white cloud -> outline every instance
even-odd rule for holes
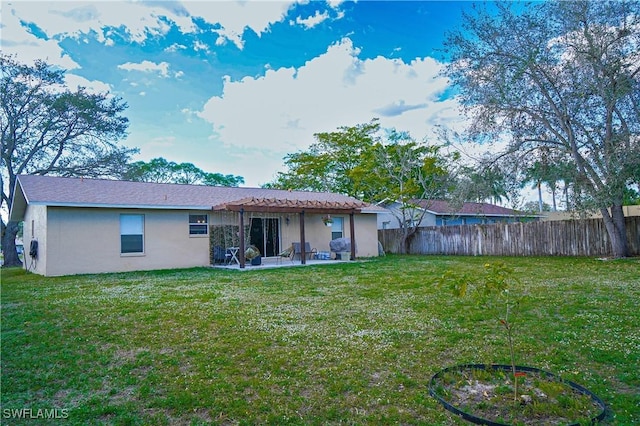
[[[168,29],[166,23],[159,19],[161,9],[150,3],[126,2],[90,2],[60,1],[58,2],[16,2],[12,3],[19,18],[29,22],[35,22],[39,27],[49,38],[78,37],[82,34],[88,34],[94,31],[99,41],[107,43],[102,29],[106,27],[125,27],[130,38],[136,41],[143,41],[150,35],[164,34]],[[171,20],[179,20],[180,17],[171,15]]]
[[[218,24],[222,27],[216,31],[220,36],[220,43],[230,40],[242,49],[242,35],[246,27],[260,35],[267,31],[272,24],[283,20],[293,1],[217,1],[213,2],[197,1],[187,1],[181,4],[155,1],[144,2],[106,1],[67,1],[47,2],[15,1],[5,5],[3,2],[3,51],[10,53],[20,52],[27,59],[42,58],[43,49],[51,52],[51,59],[65,59],[58,44],[59,40],[69,37],[79,38],[83,35],[94,34],[99,42],[113,46],[113,32],[107,28],[124,28],[127,36],[133,41],[141,43],[149,38],[165,35],[171,29],[167,21],[174,23],[184,34],[199,32],[192,18],[199,17],[212,24]],[[20,20],[29,23],[36,23],[48,40],[39,39],[31,34],[20,24]],[[70,69],[78,66],[67,58],[60,65]],[[175,49],[183,47],[176,44]]]
[[[169,64],[166,62],[156,63],[146,60],[139,63],[128,62],[117,66],[119,69],[123,69],[129,71],[152,72],[157,72],[163,77],[167,77],[170,75],[168,74]]]
[[[200,17],[211,23],[219,23],[222,28],[216,31],[220,36],[216,44],[221,44],[227,40],[231,41],[239,48],[243,47],[242,35],[246,27],[255,32],[258,36],[267,31],[272,24],[283,20],[291,6],[297,2],[293,1],[242,1],[238,2],[224,1],[215,2],[193,1],[184,3],[185,8],[192,17]]]
[[[200,41],[195,41],[193,47],[195,51],[203,51],[207,52],[209,51],[209,47],[205,44]]]
[[[345,0],[327,0],[327,2],[331,7],[335,9],[339,7],[344,1]]]
[[[111,90],[111,86],[103,82],[95,80],[90,81],[83,77],[70,73],[65,73],[65,82],[67,87],[71,90],[75,90],[79,86],[84,87],[88,93],[94,93],[94,94],[110,92]]]
[[[454,126],[460,119],[455,101],[438,101],[439,97],[448,85],[447,80],[438,75],[441,65],[431,58],[417,59],[410,63],[381,57],[361,61],[357,56],[358,51],[348,38],[328,48],[326,53],[308,62],[300,68],[281,68],[277,70],[267,70],[264,77],[255,78],[247,77],[238,82],[225,79],[222,96],[211,97],[199,115],[212,124],[215,133],[223,143],[238,147],[267,149],[285,154],[306,148],[312,142],[314,133],[335,130],[337,126],[365,123],[378,115],[383,126],[409,131],[417,140],[430,135],[436,125],[446,123]],[[379,110],[392,105],[400,107],[383,117]]]
[[[176,52],[181,50],[185,50],[187,47],[184,45],[176,43],[173,44],[165,49],[166,52]]]
[[[7,4],[3,2],[2,9],[2,50],[4,54],[15,54],[20,62],[27,63],[32,63],[37,59],[42,59],[53,65],[66,69],[76,69],[80,66],[68,56],[64,54],[57,41],[51,39],[45,40],[37,37],[29,31],[21,24],[21,20],[31,23],[38,20],[24,17],[32,9],[38,9],[27,3],[14,2]]]
[[[314,16],[310,16],[306,18],[297,17],[295,21],[296,24],[302,25],[308,29],[312,28],[329,18],[328,12],[326,11],[321,14],[317,9]]]

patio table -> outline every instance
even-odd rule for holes
[[[238,254],[240,247],[230,247],[226,249],[228,250],[228,251],[231,255],[231,262],[235,262],[236,264],[240,265],[240,262],[237,255],[239,255]]]

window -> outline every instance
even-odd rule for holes
[[[341,217],[333,217],[333,222],[331,228],[332,239],[342,238],[343,236],[343,218]]]
[[[121,254],[138,253],[144,253],[144,215],[134,214],[121,214],[120,219]]]
[[[189,235],[208,235],[208,215],[189,215]]]

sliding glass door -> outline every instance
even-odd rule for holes
[[[276,256],[279,252],[279,218],[251,218],[250,239],[250,244],[255,245],[260,251],[263,256]]]

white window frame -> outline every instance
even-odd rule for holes
[[[344,218],[342,217],[334,217],[333,220],[331,228],[331,232],[332,240],[338,238],[343,238],[344,236]]]
[[[120,252],[121,256],[140,256],[145,254],[145,214],[120,214]],[[123,243],[122,236],[135,236],[138,235],[142,236],[141,242],[142,244],[141,251],[123,251]],[[134,218],[139,219],[139,223],[133,223]],[[123,233],[126,232],[135,232],[141,232],[139,233]]]
[[[207,237],[209,233],[209,216],[206,214],[188,214],[189,230],[189,237]],[[196,232],[192,232],[193,227],[199,228],[204,227],[205,233]],[[193,220],[199,220],[194,217],[204,218],[204,222],[198,221]]]

